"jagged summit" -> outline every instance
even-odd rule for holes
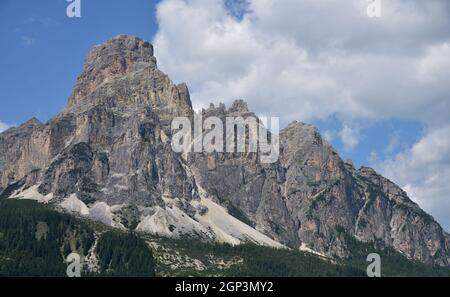
[[[23,124],[24,125],[34,126],[37,125],[42,125],[42,122],[38,119],[36,117],[32,117],[32,118]]]
[[[156,59],[153,54],[153,47],[150,43],[139,38],[123,35],[119,35],[92,49],[88,55],[82,73],[78,78],[72,95],[69,99],[66,111],[78,113],[83,112],[96,106],[103,106],[107,109],[114,108],[128,114],[132,110],[138,110],[145,111],[148,107],[154,112],[159,114],[161,118],[170,119],[176,116],[188,116],[192,114],[192,105],[187,85],[183,83],[177,85],[172,82],[168,76],[158,69]]]
[[[286,128],[282,130],[288,131],[292,131],[294,133],[299,131],[306,130],[310,132],[311,133],[320,134],[318,128],[310,124],[304,122],[300,122],[295,120],[291,122],[290,122]]]
[[[68,106],[71,107],[78,104],[82,99],[94,91],[98,87],[104,83],[133,72],[147,69],[150,71],[157,68],[157,64],[156,59],[153,54],[153,46],[149,43],[140,38],[123,35],[119,35],[92,49],[87,56],[83,71],[78,78],[73,94],[69,100]]]

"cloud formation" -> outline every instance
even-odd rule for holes
[[[207,106],[209,102],[219,100],[229,102],[236,98],[244,97],[259,111],[271,110],[290,119],[308,120],[325,117],[336,112],[348,117],[374,118],[387,117],[398,117],[424,120],[447,117],[450,110],[445,97],[439,95],[450,93],[448,87],[442,83],[449,68],[441,64],[441,60],[448,61],[448,43],[450,36],[449,1],[430,1],[392,0],[383,2],[383,18],[375,20],[366,16],[367,2],[363,0],[341,1],[286,0],[282,2],[273,0],[253,0],[248,2],[248,13],[240,20],[230,13],[222,1],[194,0],[164,0],[159,4],[157,13],[159,29],[154,41],[161,67],[178,81],[188,81],[193,93],[194,103],[199,106]],[[437,105],[445,105],[443,110]],[[440,91],[434,90],[437,85]]]
[[[446,0],[396,0],[382,1],[382,18],[374,19],[366,16],[368,2],[364,0],[283,0],[255,0],[239,1],[239,5],[230,7],[229,1],[193,0],[163,0],[158,4],[157,13],[159,28],[154,41],[160,68],[177,81],[187,81],[190,87],[194,106],[198,108],[208,106],[210,102],[222,101],[228,104],[237,97],[246,99],[252,109],[261,114],[281,116],[283,125],[292,120],[310,121],[327,118],[331,115],[338,115],[343,127],[338,136],[348,151],[356,147],[361,136],[355,123],[393,118],[420,121],[429,131],[420,142],[392,159],[378,164],[380,170],[389,174],[393,168],[404,168],[403,174],[392,173],[392,179],[410,191],[412,195],[425,206],[425,200],[435,205],[444,205],[450,198],[442,196],[449,178],[433,175],[435,167],[430,160],[422,162],[422,168],[402,166],[410,158],[420,158],[415,150],[438,135],[448,140],[448,136],[439,131],[450,124],[450,83],[450,2]],[[419,181],[418,176],[428,179],[434,176],[433,195],[427,184]],[[447,213],[435,215],[442,221],[444,215],[450,218],[450,207]],[[446,150],[437,150],[432,154],[445,154]],[[450,162],[442,168],[450,168]]]
[[[400,153],[390,160],[386,161],[380,166],[386,176],[396,181],[402,186],[412,199],[437,218],[445,226],[447,230],[450,230],[450,182],[450,124],[431,131],[410,149]]]
[[[0,133],[6,130],[12,126],[10,126],[0,121]]]
[[[341,131],[339,133],[340,138],[346,150],[349,151],[353,149],[359,143],[360,139],[360,137],[358,129],[354,127],[349,126],[348,124],[344,124]]]

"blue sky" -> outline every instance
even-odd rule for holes
[[[365,0],[331,1],[291,0],[160,0],[81,0],[82,18],[67,18],[66,13],[67,2],[63,0],[0,0],[0,130],[10,125],[18,125],[34,116],[45,122],[64,108],[90,48],[118,34],[136,35],[154,43],[159,67],[176,82],[186,82],[190,88],[194,107],[205,107],[211,102],[224,102],[228,105],[235,99],[242,98],[248,101],[250,108],[260,114],[279,116],[283,126],[294,119],[315,124],[337,149],[344,159],[352,159],[356,166],[371,165],[404,188],[413,199],[450,229],[450,186],[448,182],[450,178],[450,84],[450,2],[446,0],[392,0],[383,2],[382,19],[367,18]]]
[[[419,122],[394,119],[388,119],[380,120],[370,124],[362,125],[359,132],[358,143],[355,147],[349,150],[343,143],[339,134],[342,124],[336,117],[331,116],[324,120],[313,120],[312,122],[333,145],[339,152],[342,158],[352,160],[357,168],[361,166],[374,166],[379,162],[395,155],[409,148],[420,139],[424,132],[423,125]]]
[[[70,18],[66,17],[66,8],[68,3],[63,0],[41,0],[37,1],[17,0],[0,0],[0,35],[2,39],[0,46],[0,90],[1,98],[0,121],[10,124],[19,124],[35,116],[44,122],[63,109],[74,85],[77,76],[81,71],[84,59],[89,49],[96,45],[118,34],[127,34],[139,36],[147,40],[151,40],[157,28],[155,21],[155,1],[150,0],[114,1],[92,0],[82,2],[82,18]]]

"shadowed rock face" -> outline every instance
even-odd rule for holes
[[[212,233],[198,223],[196,217],[208,211],[198,205],[199,197],[209,198],[227,208],[229,213],[264,234],[292,248],[298,248],[303,244],[319,252],[338,257],[348,257],[349,251],[342,230],[360,240],[380,242],[424,263],[449,266],[450,238],[434,220],[409,199],[404,191],[369,168],[354,169],[350,161],[345,163],[314,127],[303,123],[293,122],[280,133],[280,159],[274,164],[260,164],[257,153],[193,153],[185,155],[174,153],[171,147],[170,123],[174,117],[185,116],[192,118],[194,114],[186,84],[176,85],[158,69],[151,45],[137,37],[118,36],[94,48],[87,57],[83,72],[79,77],[66,109],[45,124],[33,119],[16,128],[12,128],[0,134],[0,189],[19,181],[24,184],[23,190],[35,185],[39,195],[53,195],[52,203],[58,206],[73,193],[84,204],[90,207],[103,203],[101,209],[111,206],[116,226],[128,226],[124,220],[138,222],[160,220],[150,229],[163,228],[168,236],[181,234],[179,224],[193,226],[190,231],[208,237]],[[228,109],[222,104],[202,111],[204,117],[253,116],[244,101],[238,100]],[[108,217],[109,213],[102,213],[95,216]]]

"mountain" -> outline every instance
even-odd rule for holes
[[[402,189],[370,168],[355,169],[350,161],[343,161],[334,149],[313,126],[295,121],[280,132],[280,156],[277,162],[268,164],[259,162],[259,153],[175,153],[171,145],[172,134],[171,123],[175,117],[189,117],[192,122],[195,115],[186,84],[175,84],[158,68],[152,45],[142,39],[121,35],[93,48],[87,56],[83,71],[79,77],[65,110],[44,124],[35,119],[0,133],[0,189],[2,197],[37,200],[61,211],[68,212],[120,229],[176,238],[193,237],[205,242],[244,243],[248,241],[271,247],[301,250],[337,259],[352,258],[354,240],[382,249],[391,248],[408,258],[431,266],[450,267],[450,237],[435,220],[410,199]],[[228,108],[220,104],[201,111],[204,117],[254,116],[243,100],[237,100]]]

